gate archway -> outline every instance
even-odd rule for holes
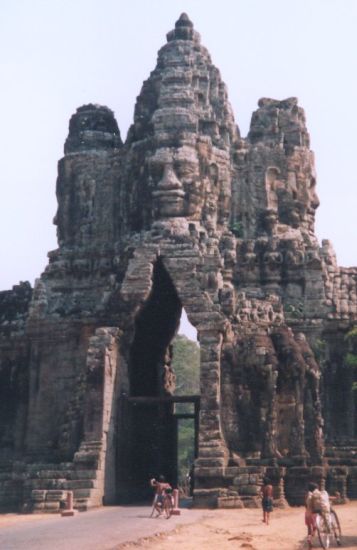
[[[119,502],[140,501],[151,497],[152,490],[148,483],[150,478],[165,475],[169,482],[176,486],[178,475],[178,421],[184,417],[194,419],[195,433],[195,457],[197,457],[198,449],[199,395],[175,396],[175,375],[171,366],[172,356],[172,341],[178,329],[182,310],[182,305],[172,281],[159,258],[154,265],[151,293],[145,305],[135,319],[135,331],[128,358],[129,393],[119,396],[117,439],[117,492]],[[181,413],[176,410],[176,403],[193,403],[193,410],[188,413]]]

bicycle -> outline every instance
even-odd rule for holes
[[[155,494],[152,510],[150,517],[153,517],[154,512],[157,511],[157,517],[161,516],[164,513],[167,520],[171,517],[173,509],[173,498],[171,492],[167,491],[162,495],[162,498],[157,497],[159,496]]]
[[[341,542],[342,532],[339,520],[336,511],[332,510],[324,516],[320,513],[317,514],[316,519],[316,529],[320,544],[323,549],[327,549],[330,548],[330,543],[332,539],[335,539],[336,544],[341,547]]]
[[[166,519],[169,519],[171,517],[173,509],[173,497],[171,492],[167,491],[165,494],[163,503],[163,507],[166,517]]]

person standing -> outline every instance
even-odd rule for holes
[[[269,478],[264,476],[263,481],[263,485],[261,491],[262,500],[263,518],[263,522],[269,526],[270,514],[273,510],[273,488]]]

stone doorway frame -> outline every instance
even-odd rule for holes
[[[175,404],[183,404],[188,403],[193,404],[194,408],[193,412],[187,413],[176,413],[173,409],[172,414],[172,418],[174,422],[174,432],[172,442],[173,445],[172,454],[175,458],[175,462],[173,466],[174,476],[169,481],[176,486],[178,481],[178,421],[181,419],[194,419],[194,460],[198,459],[199,445],[200,406],[201,395],[191,395],[154,396],[137,396],[121,395],[120,398],[121,403],[118,410],[128,411],[128,407],[132,407],[136,405],[140,405],[146,407]],[[121,500],[120,495],[120,482],[117,488],[119,501]],[[142,452],[145,453],[145,448]],[[125,500],[125,496],[126,488],[124,495]],[[130,415],[125,416],[130,417]]]

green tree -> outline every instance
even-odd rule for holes
[[[182,335],[177,335],[173,343],[173,356],[172,365],[176,375],[176,388],[175,395],[196,395],[200,393],[199,367],[200,359],[200,349],[197,343]],[[179,422],[178,447],[178,469],[179,484],[182,488],[185,484],[186,475],[189,471],[194,460],[194,419],[181,419]],[[188,412],[192,412],[192,405],[188,404],[180,404],[177,408],[181,413]]]
[[[172,365],[176,375],[176,395],[188,395],[199,394],[200,390],[199,379],[199,371],[200,349],[197,343],[189,339],[183,335],[177,335],[173,343],[173,358]]]

